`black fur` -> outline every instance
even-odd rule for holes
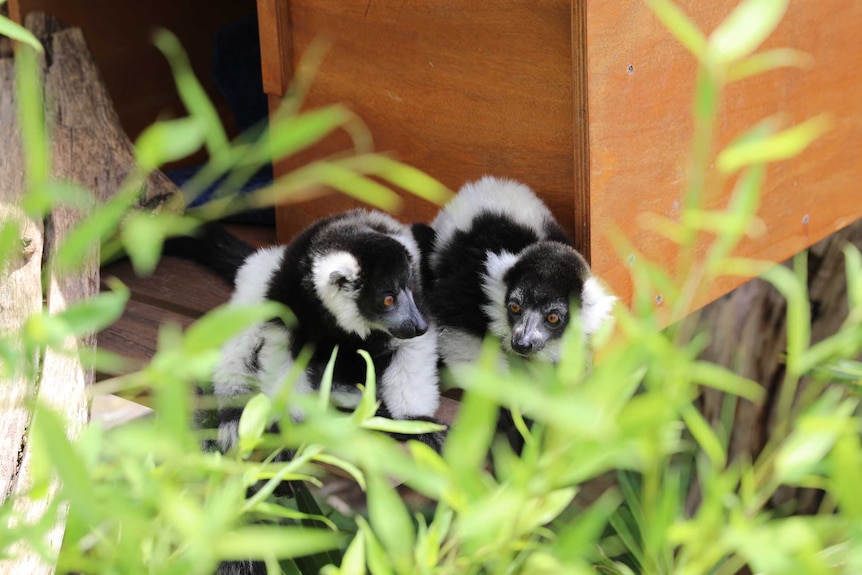
[[[573,313],[579,313],[585,282],[590,276],[588,265],[574,249],[569,237],[529,188],[515,182],[487,177],[464,187],[450,205],[446,206],[429,229],[414,225],[414,235],[421,239],[426,297],[432,318],[437,325],[442,365],[475,360],[480,341],[489,335],[498,338],[503,351],[531,360],[535,358],[556,361],[559,355],[559,343]],[[511,415],[503,409],[498,417],[498,428],[505,433],[516,450],[523,448],[523,440],[513,425]]]

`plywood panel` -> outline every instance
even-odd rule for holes
[[[652,259],[673,266],[675,246],[642,229],[638,219],[645,211],[678,218],[691,140],[691,99],[696,68],[694,61],[661,26],[641,0],[626,0],[619,2],[590,2],[587,12],[592,252],[594,269],[626,300],[631,291],[625,254],[615,254],[606,234],[613,224],[623,230],[636,247]],[[862,47],[859,39],[862,5],[858,0],[824,0],[820,2],[792,1],[788,13],[766,47],[795,47],[814,56],[814,65],[807,69],[784,69],[732,85],[724,97],[717,138],[722,147],[748,126],[778,112],[789,125],[828,111],[834,120],[834,129],[796,159],[769,167],[761,214],[769,228],[763,237],[743,242],[737,254],[779,262],[862,216],[862,165],[859,161],[862,143]],[[736,0],[705,2],[686,0],[678,3],[708,33],[737,4]],[[742,280],[727,278],[715,283],[699,302],[705,303],[737,286]],[[727,198],[716,198],[711,205],[722,206]]]
[[[33,11],[47,12],[69,25],[81,28],[116,108],[124,129],[134,139],[143,129],[161,116],[185,116],[184,108],[178,96],[169,67],[164,57],[152,44],[151,36],[156,27],[168,28],[178,36],[188,54],[196,74],[207,92],[214,100],[223,122],[234,132],[233,121],[226,103],[220,96],[212,79],[211,69],[213,37],[216,31],[229,23],[255,15],[254,0],[187,0],[180,2],[169,0],[150,0],[146,2],[135,0],[15,0],[13,7],[22,17]]]
[[[307,103],[309,107],[344,101],[370,126],[378,150],[392,152],[395,156],[428,172],[455,190],[467,180],[490,174],[520,178],[542,194],[570,233],[575,229],[574,201],[571,6],[567,0],[478,2],[428,0],[413,2],[338,0],[295,0],[289,3],[293,52],[298,58],[317,36],[331,40],[331,48],[319,70]],[[296,208],[287,208],[289,231],[279,237],[285,241],[307,218],[344,209],[353,204],[334,195],[303,206],[304,215]],[[428,221],[436,212],[436,206],[413,199],[399,216],[406,221]],[[327,152],[345,145],[345,139],[333,139],[324,147]],[[299,163],[309,158],[305,156],[293,160]]]

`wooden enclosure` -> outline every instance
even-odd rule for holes
[[[212,79],[211,68],[213,35],[218,29],[235,20],[255,15],[254,0],[150,0],[143,2],[136,0],[9,0],[10,15],[20,23],[29,12],[46,12],[69,25],[81,28],[126,133],[133,139],[146,127],[161,117],[176,117],[186,114],[179,97],[166,59],[152,43],[151,36],[156,27],[163,27],[176,34],[188,54],[191,65],[207,93],[214,102],[222,120],[232,132],[232,118]]]
[[[622,231],[640,253],[671,268],[676,248],[642,226],[642,213],[678,218],[691,140],[691,101],[696,68],[694,59],[667,33],[642,0],[611,2],[503,0],[497,2],[309,0],[258,0],[264,81],[272,108],[287,91],[295,66],[313,40],[321,36],[332,43],[305,104],[309,107],[345,101],[365,120],[374,135],[376,147],[422,169],[453,189],[486,173],[522,180],[538,192],[570,233],[595,270],[625,302],[630,298],[629,255],[615,253],[607,234],[614,227]],[[769,167],[761,214],[768,231],[741,244],[737,254],[780,261],[858,218],[862,210],[858,188],[862,166],[857,160],[862,142],[862,53],[855,35],[862,20],[862,3],[855,0],[795,1],[766,47],[793,47],[813,55],[813,65],[806,69],[783,69],[734,84],[724,96],[717,137],[721,146],[757,121],[779,112],[788,125],[825,112],[832,116],[833,129],[797,159]],[[312,219],[353,205],[343,197],[329,196],[311,203],[279,210],[279,239],[286,240]],[[734,8],[737,0],[677,2],[707,34]],[[409,197],[400,217],[406,221],[428,221],[437,207]],[[699,306],[736,287],[743,279],[727,278],[713,284]],[[346,148],[346,138],[332,137],[311,153],[317,156]],[[310,158],[304,154],[276,166],[280,174]],[[726,195],[712,199],[711,207],[723,206]]]

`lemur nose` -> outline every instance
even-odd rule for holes
[[[513,339],[512,344],[512,349],[518,353],[525,354],[530,353],[534,348],[534,341],[527,339],[523,340],[519,340]]]

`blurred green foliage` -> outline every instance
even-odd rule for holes
[[[862,573],[862,452],[858,395],[862,368],[854,359],[862,346],[862,256],[851,246],[845,250],[850,313],[840,331],[812,346],[804,254],[792,269],[730,258],[740,237],[758,230],[757,208],[766,163],[794,157],[829,126],[820,116],[786,130],[769,118],[723,150],[713,150],[712,132],[723,88],[730,82],[777,67],[801,65],[807,58],[790,48],[756,52],[784,14],[786,0],[746,0],[708,37],[669,0],[645,0],[669,31],[699,62],[690,178],[684,192],[685,212],[677,223],[654,218],[651,225],[681,245],[684,266],[672,273],[638,256],[632,266],[636,292],[631,310],[617,309],[618,337],[600,333],[594,344],[603,361],[585,370],[586,351],[573,327],[558,366],[533,365],[500,374],[495,347],[488,345],[480,362],[451,374],[466,393],[442,455],[415,441],[401,446],[375,429],[423,432],[425,423],[389,422],[375,417],[374,374],[370,363],[362,405],[351,415],[332,410],[325,398],[294,394],[289,380],[277,398],[252,397],[240,421],[240,450],[227,456],[200,450],[200,434],[189,425],[199,401],[194,386],[208,380],[223,342],[251,323],[290,313],[277,305],[216,309],[185,331],[163,325],[157,353],[148,366],[96,387],[96,392],[148,390],[155,415],[109,431],[94,423],[73,443],[67,438],[61,418],[40,405],[29,433],[36,477],[30,497],[45,497],[50,477],[58,477],[63,487],[44,518],[35,524],[18,521],[0,532],[0,553],[10,554],[19,541],[38,549],[64,501],[70,505],[58,572],[105,574],[207,574],[223,559],[264,559],[271,573],[344,575],[630,573],[733,574],[746,567],[757,573]],[[71,270],[100,245],[107,258],[124,248],[140,273],[154,269],[164,237],[191,231],[193,220],[175,213],[130,213],[148,173],[205,145],[211,161],[183,190],[189,199],[226,174],[216,200],[195,211],[195,218],[213,219],[241,209],[300,199],[322,184],[390,210],[400,203],[390,184],[432,201],[445,201],[447,190],[419,171],[370,151],[370,136],[355,115],[342,105],[298,114],[311,74],[304,72],[263,138],[230,142],[173,35],[159,32],[155,42],[170,61],[189,116],[152,125],[136,142],[138,169],[108,203],[94,207],[87,191],[49,180],[49,156],[34,59],[39,42],[2,17],[0,32],[26,43],[18,51],[20,113],[30,188],[21,202],[30,217],[41,218],[60,201],[92,208],[55,256]],[[652,294],[660,292],[686,310],[700,288],[721,274],[761,271],[788,301],[787,368],[768,445],[757,458],[727,457],[736,401],[762,401],[763,389],[756,383],[697,358],[706,341],[682,337],[675,327],[657,331]],[[21,333],[1,335],[2,373],[39,377],[30,354],[106,326],[122,313],[129,291],[117,284],[113,290],[58,315],[35,314]],[[234,193],[263,164],[300,151],[338,128],[350,132],[358,155],[320,160],[283,177],[268,189],[243,198]],[[352,478],[367,493],[367,508],[341,513],[313,494],[333,467]],[[800,517],[767,504],[781,486],[811,486],[826,492],[820,514]],[[498,405],[535,418],[520,457],[493,434]],[[702,207],[712,158],[720,171],[737,181],[725,210]],[[693,404],[704,386],[727,392],[721,422],[714,428]],[[400,482],[428,498],[427,508],[410,509],[392,486]],[[597,497],[584,497],[593,481],[611,475],[617,481]],[[9,258],[18,235],[4,225],[0,254]],[[282,481],[292,481],[296,496],[289,500],[272,495]],[[5,526],[18,512],[9,498],[0,507],[0,520]],[[280,417],[291,403],[307,413],[303,423]],[[708,237],[705,265],[695,265],[694,245]],[[802,377],[812,378],[814,392],[796,396]],[[123,365],[121,360],[100,355],[97,364]],[[275,457],[287,448],[294,455],[286,464]],[[266,432],[277,418],[282,424],[278,435]]]

